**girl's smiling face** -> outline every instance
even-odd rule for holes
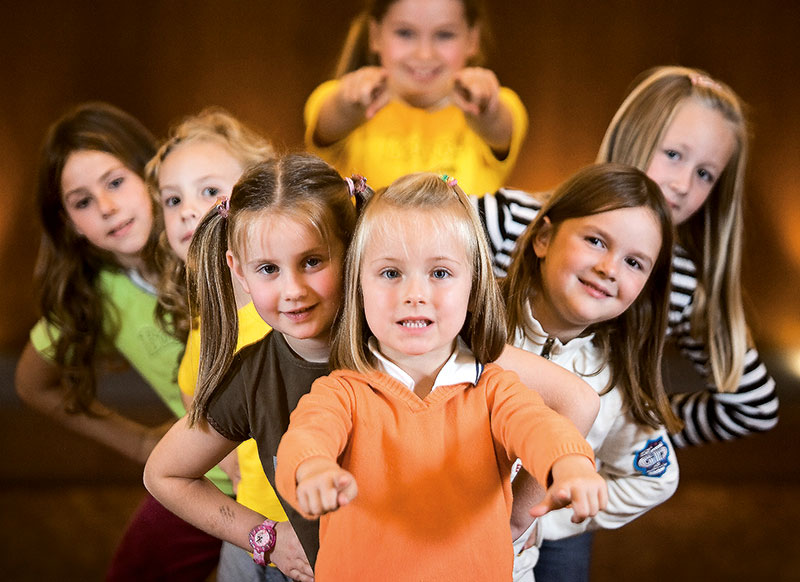
[[[267,324],[284,335],[288,343],[297,354],[306,359],[318,359],[315,354],[328,352],[331,326],[342,301],[342,275],[344,248],[338,240],[325,241],[308,221],[270,212],[261,212],[247,228],[243,256],[239,258],[229,250],[227,255],[230,268],[252,300],[258,313]]]
[[[670,207],[674,224],[679,225],[687,221],[705,203],[718,179],[730,160],[736,146],[736,137],[732,126],[720,112],[691,97],[678,107],[673,118],[656,149],[645,173],[659,185]]]
[[[159,195],[163,210],[166,234],[170,245],[180,259],[185,261],[191,239],[198,222],[213,205],[219,197],[230,197],[233,187],[243,171],[241,164],[224,145],[221,141],[213,139],[196,139],[184,143],[180,143],[168,153],[161,165],[158,177]]]
[[[642,207],[624,208],[566,220],[554,227],[547,221],[533,242],[535,252],[540,260],[541,290],[533,295],[532,306],[535,316],[547,333],[565,342],[577,337],[590,325],[616,318],[634,302],[644,287],[658,258],[662,242],[660,224],[652,210]]]
[[[470,27],[466,19],[462,2],[458,0],[397,0],[388,10],[381,21],[370,23],[370,49],[379,55],[381,66],[387,70],[391,92],[413,106],[423,108],[437,107],[451,94],[455,73],[464,68],[469,60],[477,54],[479,46],[479,30],[477,26]]]
[[[153,224],[152,205],[143,179],[114,156],[108,153],[94,150],[76,150],[67,157],[61,176],[61,199],[66,213],[76,232],[97,248],[111,253],[124,268],[136,268],[140,262],[140,254],[148,241]]]

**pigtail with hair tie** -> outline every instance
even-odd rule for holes
[[[229,212],[229,199],[225,197],[220,197],[217,201],[215,205],[215,211],[223,218],[227,220]]]
[[[350,177],[345,177],[344,180],[346,182],[351,199],[355,202],[356,209],[360,211],[366,201],[370,198],[373,193],[372,189],[367,184],[367,179],[362,175],[358,174],[354,174]]]
[[[440,178],[447,186],[452,187],[458,198],[466,198],[465,194],[459,185],[456,178],[448,175],[444,173]]]

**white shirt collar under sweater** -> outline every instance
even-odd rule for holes
[[[477,384],[484,367],[478,363],[474,355],[462,338],[458,337],[455,349],[436,377],[431,393],[438,386],[446,386],[464,383]],[[375,359],[375,366],[377,370],[394,378],[413,391],[415,386],[413,379],[403,370],[384,356],[379,350],[377,341],[375,337],[371,337],[368,341],[368,347]]]

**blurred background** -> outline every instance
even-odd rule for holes
[[[632,0],[580,1],[497,0],[488,2],[495,43],[489,50],[489,64],[503,84],[517,90],[530,114],[530,131],[509,185],[529,190],[549,189],[594,159],[609,121],[639,73],[654,65],[679,64],[701,68],[731,85],[749,106],[753,135],[747,193],[744,277],[749,322],[759,348],[780,385],[781,421],[777,430],[747,440],[681,451],[682,484],[674,498],[624,529],[597,536],[593,580],[618,579],[644,575],[655,580],[800,579],[798,519],[800,519],[800,455],[792,437],[800,425],[800,228],[800,43],[800,8],[795,2],[726,0],[648,2]],[[36,315],[31,277],[40,233],[32,204],[38,148],[47,126],[71,106],[86,100],[106,100],[132,113],[160,138],[172,123],[207,106],[222,106],[285,149],[302,149],[304,101],[316,85],[330,77],[350,20],[362,6],[360,0],[191,2],[183,0],[27,2],[0,1],[3,22],[0,49],[0,305],[0,444],[7,460],[0,472],[0,578],[29,581],[58,576],[62,580],[99,580],[128,517],[141,496],[141,469],[23,408],[13,393],[13,368]],[[135,375],[128,373],[107,378],[102,393],[113,405],[147,419],[164,412]],[[675,367],[671,386],[686,390],[694,379]]]

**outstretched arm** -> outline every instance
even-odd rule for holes
[[[456,73],[453,94],[453,102],[464,112],[468,124],[490,147],[498,159],[503,159],[508,155],[513,135],[513,117],[509,107],[500,99],[500,85],[494,72],[488,69],[477,67],[468,67]]]
[[[189,523],[212,535],[250,551],[249,534],[251,529],[263,522],[265,517],[228,497],[203,475],[232,451],[239,443],[225,438],[208,425],[189,427],[185,416],[178,421],[157,445],[147,462],[144,473],[145,486],[155,498],[171,511]],[[276,546],[270,556],[272,560],[284,573],[304,582],[313,581],[313,574],[291,526],[287,523],[278,524]]]
[[[58,367],[41,356],[30,342],[24,348],[16,369],[15,386],[18,395],[28,405],[58,422],[69,429],[103,444],[129,458],[143,464],[155,445],[173,422],[172,420],[160,426],[151,427],[135,421],[105,406],[97,398],[90,403],[90,414],[68,412],[65,408],[66,390],[62,383],[61,373]]]
[[[364,67],[345,75],[340,79],[337,89],[327,97],[320,107],[313,135],[313,144],[319,147],[326,147],[343,139],[359,126],[374,116],[390,99],[387,84],[387,71],[380,67]]]
[[[302,512],[314,518],[336,510],[346,505],[357,496],[357,486],[353,475],[331,460],[323,457],[312,457],[301,463],[296,471],[297,487],[296,493],[299,507]]]
[[[608,500],[605,480],[595,470],[592,461],[583,455],[575,454],[570,454],[559,458],[553,465],[551,472],[552,484],[547,490],[543,500],[538,504],[530,509],[530,514],[534,517],[539,517],[555,509],[571,506],[573,511],[572,522],[579,523],[587,518],[592,517],[605,508]]]
[[[537,391],[548,406],[573,422],[583,436],[587,435],[599,411],[600,399],[597,393],[584,381],[574,374],[536,354],[508,345],[496,363],[505,369],[516,372],[523,384]]]

